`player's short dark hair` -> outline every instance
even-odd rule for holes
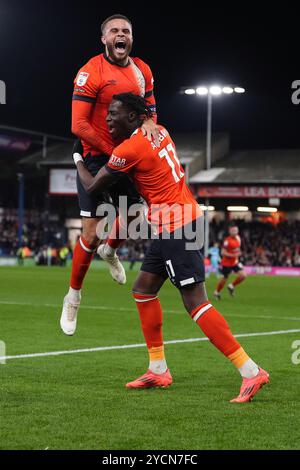
[[[128,111],[133,112],[131,111],[135,112],[139,116],[146,115],[147,118],[151,118],[153,114],[146,99],[138,95],[136,95],[132,93],[120,93],[122,94],[117,94],[113,95],[113,99],[122,102]]]
[[[115,19],[122,19],[128,22],[132,28],[132,23],[130,19],[124,15],[120,14],[114,14],[104,20],[101,25],[101,33],[104,34],[105,27],[108,22]]]

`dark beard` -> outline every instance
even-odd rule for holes
[[[124,58],[120,59],[117,57],[115,49],[113,45],[106,45],[106,47],[108,54],[109,58],[114,62],[118,64],[121,62],[126,61],[128,61],[128,57],[131,51],[132,47],[131,46],[128,50],[126,46],[126,54]],[[127,65],[127,64],[128,63],[124,64]]]

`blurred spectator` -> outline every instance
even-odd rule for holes
[[[66,245],[59,250],[59,254],[60,266],[66,266],[67,259],[69,255],[70,251],[70,250]]]
[[[267,223],[255,221],[249,222],[238,220],[237,225],[239,226],[242,243],[242,261],[245,265],[266,266],[300,266],[300,221],[285,221],[275,225],[271,223]],[[210,239],[211,244],[215,242],[221,242],[222,238],[221,234],[224,233],[225,224],[212,221],[210,228]]]

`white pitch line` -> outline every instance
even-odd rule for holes
[[[4,356],[0,357],[0,361],[4,361],[12,359],[19,359],[40,357],[57,356],[69,354],[73,354],[93,352],[116,350],[139,348],[146,347],[146,344],[131,344],[125,345],[110,346],[91,348],[73,350],[57,351],[48,352],[42,353],[38,353],[26,354],[10,356]],[[294,329],[292,330],[283,330],[267,332],[247,333],[234,335],[235,338],[246,337],[250,337],[269,336],[287,334],[296,333],[300,333],[300,329]],[[208,341],[208,337],[203,337],[199,338],[192,338],[186,339],[165,341],[164,344],[172,344],[189,343],[203,341]]]
[[[57,308],[61,308],[63,304],[51,304],[47,303],[43,304],[36,304],[28,302],[3,301],[2,301],[1,299],[0,305],[7,305],[28,306],[37,308],[42,307]],[[122,311],[132,312],[135,311],[135,305],[131,308],[120,307],[108,306],[80,305],[80,309],[99,310]],[[281,320],[300,321],[300,317],[280,317],[268,315],[254,315],[250,314],[247,318],[253,318]],[[179,314],[186,314],[186,312],[178,310],[164,309],[164,313]],[[225,317],[235,317],[246,318],[246,316],[242,314],[226,313]]]

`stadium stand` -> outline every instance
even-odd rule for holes
[[[299,234],[300,222],[300,149],[249,150],[230,152],[229,147],[229,136],[225,134],[212,134],[212,168],[207,171],[205,158],[206,146],[206,135],[198,133],[173,135],[177,151],[191,187],[198,199],[199,203],[209,202],[216,209],[209,214],[210,222],[210,245],[215,241],[220,242],[229,221],[236,218],[242,234],[245,263],[260,266],[274,265],[279,266],[300,266]],[[80,230],[75,184],[75,171],[71,157],[74,140],[0,126],[0,158],[2,170],[0,176],[1,189],[0,200],[0,256],[18,256],[18,250],[26,246],[32,255],[47,258],[45,251],[48,247],[58,251],[69,244],[73,245]],[[148,243],[144,241],[133,242],[129,241],[123,245],[119,256],[133,263],[143,258]],[[58,177],[61,172],[68,181],[69,186],[66,191],[56,192],[51,189],[51,176]],[[18,175],[22,175],[24,182],[24,208],[22,234],[20,239],[19,209],[20,201],[20,179]],[[276,205],[278,212],[274,215],[257,213],[257,206],[267,206],[271,204]],[[227,205],[245,205],[249,207],[249,211],[242,213],[235,213],[227,211]],[[60,264],[59,254],[57,259]]]

